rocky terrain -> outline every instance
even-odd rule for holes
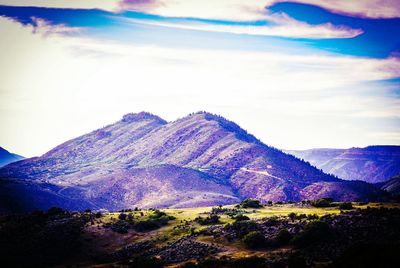
[[[325,173],[332,174],[342,179],[349,180],[359,180],[371,183],[377,183],[386,181],[396,175],[400,174],[400,146],[370,146],[363,148],[337,149],[313,149],[300,151],[292,150],[285,151],[294,155],[299,158],[309,162],[316,167],[323,170]]]
[[[0,167],[4,166],[10,163],[18,161],[23,159],[25,158],[21,156],[16,154],[11,153],[5,149],[1,147],[0,148]]]
[[[143,207],[193,207],[235,203],[249,197],[265,201],[299,200],[331,197],[337,200],[370,200],[379,197],[380,193],[375,187],[361,182],[347,182],[326,174],[307,163],[277,149],[266,145],[234,123],[222,117],[205,112],[198,112],[172,122],[167,122],[159,117],[145,112],[136,114],[127,114],[118,122],[66,142],[39,157],[32,158],[14,163],[0,169],[0,191],[2,198],[3,210],[20,208],[21,210],[46,209],[52,206],[59,206],[74,210],[81,210],[84,206],[94,209],[117,210],[136,206]]]

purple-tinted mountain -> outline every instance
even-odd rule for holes
[[[342,179],[349,180],[359,180],[374,183],[384,182],[396,175],[400,174],[400,146],[395,146],[384,145],[380,146],[370,146],[363,148],[337,149],[313,149],[301,151],[286,151],[299,158],[309,162],[316,167],[321,169],[326,173],[332,174]]]
[[[47,206],[53,205],[52,198],[58,205],[67,199],[65,207],[71,209],[81,209],[83,205],[96,209],[104,208],[110,210],[134,207],[194,207],[236,203],[245,198],[255,198],[265,201],[277,201],[311,199],[322,197],[332,197],[338,200],[364,200],[376,197],[379,191],[366,183],[342,181],[315,168],[309,164],[281,151],[264,144],[234,123],[221,117],[204,112],[196,113],[169,123],[153,114],[143,113],[125,115],[120,121],[62,144],[40,157],[28,159],[7,166],[0,170],[0,175],[8,189],[8,203],[12,202],[12,192],[25,192],[34,185],[36,197],[41,188],[46,195]]]
[[[23,159],[25,158],[21,156],[16,154],[11,153],[5,149],[1,147],[0,148],[0,167],[2,167],[10,163],[18,161]]]
[[[394,195],[400,195],[400,175],[398,175],[394,177],[382,184],[381,189],[390,193]]]

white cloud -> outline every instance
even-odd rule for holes
[[[0,17],[0,29],[4,37],[0,41],[0,122],[2,129],[0,136],[0,144],[13,151],[28,156],[39,154],[64,141],[117,120],[125,113],[146,110],[172,120],[198,110],[209,110],[236,121],[268,144],[284,148],[361,145],[365,143],[390,143],[394,139],[363,135],[376,130],[378,124],[372,119],[378,117],[380,121],[399,116],[398,100],[385,95],[384,90],[375,93],[379,98],[364,94],[363,90],[372,90],[359,84],[366,81],[386,79],[400,76],[400,62],[397,58],[375,59],[313,54],[297,55],[270,52],[218,51],[199,49],[179,49],[148,46],[131,45],[62,35],[36,29],[37,34],[33,34],[33,26],[23,26]],[[359,118],[371,118],[365,122]],[[386,132],[385,128],[380,128],[380,132]]]

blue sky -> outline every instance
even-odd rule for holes
[[[205,110],[222,115],[236,122],[268,144],[285,149],[300,149],[320,147],[348,147],[375,144],[400,144],[400,17],[400,4],[390,0],[378,1],[369,0],[350,3],[344,0],[243,1],[231,0],[213,1],[185,0],[114,0],[106,1],[26,0],[16,1],[0,0],[0,34],[1,77],[0,81],[1,123],[0,145],[12,151],[28,156],[40,155],[62,142],[117,120],[125,113],[147,110],[170,121],[199,110]]]

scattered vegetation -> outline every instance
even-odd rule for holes
[[[202,217],[200,216],[195,219],[195,223],[196,222],[201,225],[205,225],[216,224],[220,223],[220,217],[218,215],[214,214],[211,214],[206,217]]]
[[[316,267],[322,263],[334,267],[381,267],[384,259],[388,264],[396,260],[400,246],[400,206],[395,204],[384,204],[332,203],[328,208],[310,206],[311,202],[272,205],[257,209],[236,208],[232,206],[208,208],[157,210],[159,209],[127,210],[112,213],[89,211],[71,213],[58,208],[52,208],[45,212],[37,212],[21,215],[0,215],[0,245],[2,254],[1,267],[95,266],[102,267],[116,266],[129,267],[202,267]],[[343,209],[344,206],[352,205],[352,209]],[[147,231],[158,229],[154,232],[142,233]]]

